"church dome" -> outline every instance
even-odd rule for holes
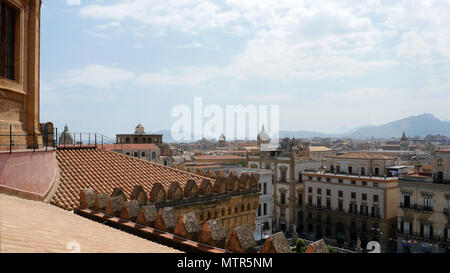
[[[263,126],[261,131],[258,135],[258,140],[259,140],[263,142],[268,142],[270,141],[270,137],[267,133],[265,129],[265,126]]]
[[[73,145],[74,143],[72,134],[70,133],[67,125],[66,125],[63,132],[60,136],[60,140],[59,141],[61,145]]]

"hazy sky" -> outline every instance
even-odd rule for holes
[[[450,0],[352,0],[346,1],[252,0],[44,0],[42,11],[41,70],[41,121],[52,121],[61,129],[66,122],[72,131],[97,132],[111,136],[132,131],[139,121],[150,131],[169,129],[176,119],[171,117],[171,109],[178,104],[193,106],[194,96],[202,96],[205,104],[218,104],[224,107],[229,104],[278,104],[281,110],[281,129],[333,132],[369,124],[376,125],[413,115],[432,113],[444,120],[450,120]]]

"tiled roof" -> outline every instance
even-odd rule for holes
[[[326,152],[331,151],[333,150],[329,148],[324,146],[312,146],[308,149],[310,149],[310,152]]]
[[[446,147],[448,148],[443,148],[439,150],[436,151],[438,152],[450,152],[450,147]]]
[[[199,160],[241,160],[246,159],[243,157],[236,156],[230,155],[223,155],[217,156],[207,155],[204,155],[200,156],[195,156],[194,159]]]
[[[122,150],[120,149],[127,150],[158,150],[160,149],[157,145],[153,144],[122,144],[124,145],[118,144],[109,144],[107,145],[103,145],[102,149],[103,148],[109,150]]]
[[[335,158],[341,158],[346,159],[344,158],[353,159],[371,159],[388,160],[392,160],[396,158],[394,158],[386,155],[373,153],[361,152],[350,152],[342,155],[332,156],[330,157]]]
[[[111,194],[115,188],[121,188],[127,196],[130,196],[135,187],[141,185],[148,196],[151,192],[155,184],[160,183],[166,192],[168,191],[172,182],[178,182],[183,190],[189,179],[192,180],[200,187],[201,182],[206,179],[213,183],[214,181],[208,178],[135,158],[110,151],[102,149],[66,149],[57,151],[57,159],[60,171],[60,184],[58,190],[53,196],[51,203],[68,210],[72,210],[78,207],[80,190],[90,188],[102,193]]]
[[[81,253],[181,253],[172,248],[137,237],[113,228],[92,221],[51,205],[40,202],[24,200],[19,198],[0,194],[0,253],[70,253],[73,249],[67,249],[71,242],[79,243]]]

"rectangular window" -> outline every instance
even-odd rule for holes
[[[339,191],[338,195],[341,199],[343,196],[343,191]]]
[[[367,194],[362,194],[362,199],[363,201],[367,201]]]
[[[258,217],[261,217],[261,205],[260,203],[258,210]]]
[[[317,197],[317,207],[320,208],[322,207],[322,201],[321,197]]]
[[[267,212],[267,205],[265,202],[263,209],[264,216],[265,215],[269,214]]]
[[[343,209],[343,201],[341,200],[340,199],[338,205],[339,211],[343,211],[344,207]]]
[[[311,187],[309,187],[309,193],[313,193],[313,188]]]
[[[431,208],[432,206],[432,199],[428,197],[425,197],[424,200],[424,207],[427,208]]]
[[[327,196],[331,196],[331,191],[332,190],[328,189],[326,194]]]
[[[322,194],[322,189],[318,188],[320,189],[317,189],[317,194],[320,195]]]
[[[286,204],[286,198],[285,193],[281,193],[281,204],[284,205]]]
[[[403,225],[404,233],[404,234],[409,235],[410,235],[410,223],[408,222],[404,222],[404,227]]]
[[[343,184],[343,180],[341,178],[340,180],[339,178],[338,183]]]
[[[331,209],[331,200],[329,199],[327,199],[326,203],[327,209]]]
[[[354,192],[351,193],[351,198],[354,199],[356,199],[356,193]]]
[[[373,198],[373,202],[379,202],[379,196],[378,195],[374,195]]]
[[[268,194],[267,193],[267,183],[264,183],[264,195]]]
[[[1,32],[0,45],[0,77],[6,78],[11,80],[15,80],[15,56],[16,28],[16,18],[17,14],[16,10],[5,3],[1,2],[0,7],[0,28]]]

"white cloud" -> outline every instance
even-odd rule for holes
[[[185,44],[177,47],[180,49],[192,49],[204,47],[202,46],[204,45],[198,42],[193,42],[191,43]]]
[[[73,69],[63,74],[61,78],[55,81],[56,83],[63,86],[74,87],[81,87],[85,86],[97,88],[102,89],[107,89],[116,88],[122,86],[122,84],[129,82],[136,77],[134,73],[129,71],[117,68],[114,66],[108,66],[93,64],[77,69]]]
[[[150,32],[149,38],[165,36],[172,31],[179,31],[189,35],[212,29],[247,37],[245,47],[230,60],[228,64],[219,67],[214,64],[196,67],[192,64],[153,74],[150,76],[176,79],[175,82],[185,79],[190,83],[198,84],[201,80],[210,81],[213,76],[204,77],[203,72],[210,68],[221,72],[211,74],[238,79],[255,77],[270,80],[322,79],[332,77],[355,77],[400,64],[421,65],[450,60],[450,33],[447,28],[450,23],[450,2],[446,0],[406,0],[392,1],[370,0],[365,1],[355,0],[340,1],[324,0],[313,1],[283,0],[224,0],[220,2],[209,0],[120,0],[113,2],[101,2],[81,7],[79,13],[83,18],[107,20],[111,22],[95,27],[105,31],[126,21],[131,23],[134,35],[142,39]],[[179,49],[189,49],[202,47],[205,41],[197,41],[192,43],[178,46]],[[195,80],[189,80],[189,76],[194,76]]]
[[[67,5],[72,6],[77,6],[81,5],[81,0],[66,0]]]

